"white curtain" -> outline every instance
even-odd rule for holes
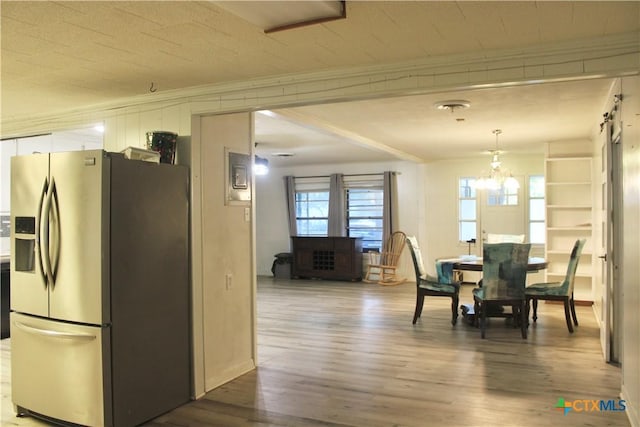
[[[329,202],[328,223],[328,236],[346,236],[345,212],[344,187],[343,174],[332,174],[330,177]]]

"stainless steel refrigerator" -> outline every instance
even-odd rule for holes
[[[124,159],[124,155],[97,150],[12,157],[11,168],[11,369],[12,400],[18,414],[26,414],[88,426],[128,426],[137,425],[187,402],[190,396],[190,342],[188,244],[188,173],[186,167]]]

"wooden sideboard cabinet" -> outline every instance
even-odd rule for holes
[[[293,260],[292,271],[292,276],[299,278],[314,278],[358,281],[362,279],[362,238],[346,237],[292,237]]]

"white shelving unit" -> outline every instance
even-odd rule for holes
[[[593,210],[592,165],[592,158],[588,156],[578,156],[564,157],[560,154],[554,154],[554,157],[547,157],[545,161],[546,193],[546,258],[548,262],[546,273],[546,281],[562,281],[565,276],[570,253],[574,243],[577,239],[586,238],[586,243],[579,263],[575,281],[574,296],[577,301],[593,301],[593,222],[594,214]]]

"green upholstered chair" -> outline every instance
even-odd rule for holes
[[[452,315],[451,322],[454,326],[457,322],[458,314],[457,309],[459,298],[460,283],[453,280],[453,262],[436,262],[436,268],[438,277],[431,276],[426,273],[419,246],[416,238],[408,235],[407,240],[414,266],[416,278],[416,305],[412,324],[415,324],[421,315],[424,303],[425,296],[444,297],[449,297],[452,301],[451,305]]]
[[[567,272],[565,278],[562,282],[536,283],[527,287],[525,291],[527,302],[527,311],[532,301],[533,309],[533,321],[537,322],[537,312],[538,300],[549,300],[562,301],[564,305],[565,317],[567,327],[570,333],[574,333],[573,324],[578,327],[578,322],[575,310],[574,296],[573,294],[575,277],[579,260],[586,240],[584,239],[578,239],[575,243],[571,252],[567,268]]]
[[[510,243],[483,244],[483,286],[473,290],[474,308],[481,331],[481,337],[485,338],[487,318],[496,315],[503,317],[507,315],[513,318],[514,325],[520,325],[523,340],[527,337],[527,327],[525,287],[530,244]],[[502,310],[495,310],[505,306],[511,306],[511,313],[506,313]]]

